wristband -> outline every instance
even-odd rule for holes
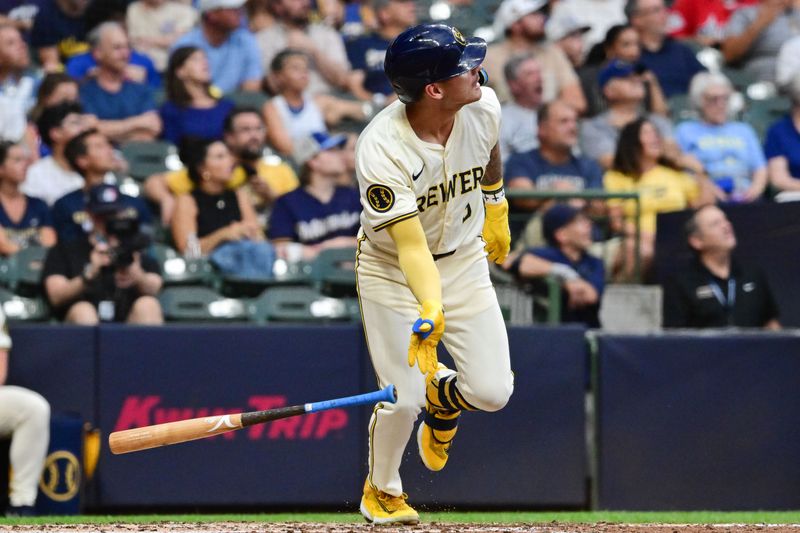
[[[570,281],[580,278],[580,275],[571,267],[565,264],[559,263],[553,263],[551,267],[550,274],[558,279],[563,282]]]
[[[484,201],[485,204],[496,205],[502,204],[505,200],[505,192],[502,178],[501,180],[490,185],[481,185]]]

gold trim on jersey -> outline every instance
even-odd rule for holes
[[[418,211],[416,209],[415,211],[401,215],[390,220],[373,227],[373,231],[379,231],[387,227],[404,220],[412,218],[418,215]]]

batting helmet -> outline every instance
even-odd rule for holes
[[[483,39],[474,37],[467,40],[456,28],[441,24],[423,24],[405,30],[390,44],[385,57],[384,70],[400,100],[404,103],[411,103],[418,99],[422,90],[426,85],[458,76],[480,65],[484,59],[486,52],[486,43]]]

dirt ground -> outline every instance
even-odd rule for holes
[[[281,523],[230,522],[199,524],[195,523],[131,524],[116,524],[98,525],[80,524],[74,525],[0,526],[0,532],[87,533],[300,533],[420,533],[424,532],[441,533],[650,533],[800,533],[800,525],[754,525],[732,524],[698,525],[640,525],[631,525],[600,523],[592,525],[575,525],[559,523],[541,524],[461,524],[425,523],[415,526],[395,527],[360,524]]]

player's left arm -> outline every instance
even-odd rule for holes
[[[499,144],[496,144],[492,149],[485,173],[481,179],[481,188],[483,193],[485,210],[485,218],[483,230],[483,238],[486,243],[485,247],[489,260],[499,264],[503,263],[509,252],[511,239],[508,218],[508,204],[505,194],[502,175],[502,165]]]

